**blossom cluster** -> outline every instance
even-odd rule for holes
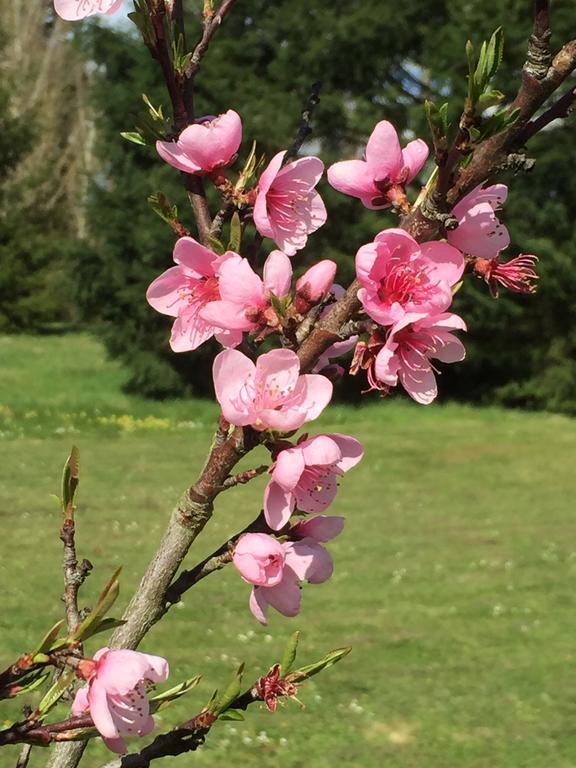
[[[326,259],[312,266],[293,284],[293,257],[306,245],[308,237],[327,221],[326,209],[316,189],[325,167],[317,157],[288,158],[286,151],[277,152],[251,188],[246,188],[247,165],[235,184],[228,179],[227,170],[237,159],[242,139],[242,120],[234,110],[201,119],[184,129],[175,140],[156,142],[159,157],[181,172],[202,176],[213,183],[242,216],[242,229],[251,222],[261,238],[271,238],[276,248],[269,253],[259,275],[255,262],[230,249],[219,254],[190,237],[181,237],[174,246],[174,265],[152,282],[146,299],[157,311],[174,317],[170,345],[175,352],[192,351],[213,336],[225,348],[215,356],[213,368],[214,388],[224,419],[235,427],[250,427],[262,435],[274,458],[263,500],[263,511],[270,533],[246,533],[236,544],[233,561],[245,580],[253,585],[249,606],[258,620],[265,623],[268,605],[291,617],[300,607],[300,582],[324,582],[332,572],[331,560],[321,543],[340,531],[340,518],[314,517],[292,524],[293,515],[316,515],[325,511],[335,498],[338,478],[362,458],[362,446],[351,436],[336,434],[305,435],[294,444],[285,438],[320,415],[333,396],[332,379],[345,371],[332,361],[355,348],[350,373],[365,370],[370,388],[386,391],[399,384],[419,403],[430,404],[437,395],[436,362],[451,363],[464,359],[466,349],[454,332],[467,329],[463,319],[449,310],[467,265],[493,288],[497,282],[515,290],[532,290],[534,257],[522,256],[505,265],[498,258],[511,239],[496,215],[508,193],[504,185],[479,186],[460,201],[451,212],[458,226],[445,232],[445,239],[419,243],[402,228],[386,228],[358,250],[355,259],[359,303],[366,318],[367,338],[352,334],[326,349],[310,373],[301,373],[294,332],[313,308],[320,318],[345,291],[336,283],[336,263]],[[425,142],[416,138],[401,149],[399,136],[390,122],[380,121],[369,138],[365,158],[338,162],[328,169],[328,180],[335,189],[358,198],[370,209],[410,210],[406,187],[420,172],[429,154]],[[260,351],[258,345],[273,335],[282,339],[282,348]]]
[[[509,232],[496,216],[508,197],[506,185],[479,185],[455,204],[440,239],[420,243],[401,227],[385,228],[357,250],[355,261],[357,285],[352,296],[361,307],[346,330],[303,372],[298,351],[302,339],[346,292],[336,282],[337,263],[325,258],[301,273],[295,258],[313,234],[328,221],[326,207],[317,189],[325,169],[322,160],[313,156],[293,158],[287,150],[278,151],[259,174],[253,150],[234,182],[229,170],[241,153],[243,128],[241,116],[231,108],[220,115],[199,117],[179,133],[156,142],[158,157],[181,173],[195,175],[214,185],[223,198],[222,220],[232,217],[228,249],[219,241],[220,231],[213,231],[200,242],[188,235],[179,237],[173,249],[173,265],[151,282],[145,298],[154,309],[173,318],[170,346],[177,353],[191,352],[213,338],[222,347],[213,362],[213,382],[225,429],[247,428],[272,454],[262,501],[265,528],[231,539],[231,560],[245,582],[251,585],[249,608],[259,622],[266,625],[270,606],[289,618],[300,612],[302,585],[325,583],[333,573],[333,559],[324,545],[342,532],[344,517],[324,514],[336,498],[339,479],[362,460],[363,448],[356,438],[339,433],[293,436],[305,424],[319,417],[333,397],[333,381],[346,371],[333,361],[354,350],[350,373],[366,372],[369,388],[386,392],[399,384],[417,402],[428,405],[437,397],[436,364],[462,361],[466,350],[455,332],[467,330],[463,319],[450,310],[466,269],[485,281],[495,297],[499,286],[525,294],[535,290],[535,256],[522,254],[504,263],[499,256],[510,244]],[[146,689],[168,677],[168,664],[163,658],[133,651],[102,649],[91,659],[80,659],[76,669],[87,685],[77,692],[71,711],[77,716],[88,712],[107,745],[116,752],[126,752],[125,736],[148,734],[154,726]],[[359,199],[367,209],[408,214],[413,210],[407,185],[416,180],[428,159],[428,146],[418,137],[403,146],[393,124],[382,119],[370,135],[363,157],[336,162],[327,171],[328,182],[339,192]],[[54,0],[55,12],[65,20],[78,20],[96,14],[113,14],[121,8],[123,0]],[[277,671],[263,688],[266,704],[273,710],[278,689]],[[241,255],[242,239],[250,225],[255,231],[249,257]],[[260,267],[257,254],[265,238],[275,245]]]

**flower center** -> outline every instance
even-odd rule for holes
[[[378,298],[384,303],[389,304],[398,303],[404,305],[428,294],[430,284],[424,269],[415,269],[412,265],[404,263],[397,263],[392,265],[388,272],[379,282],[379,287],[377,291]]]

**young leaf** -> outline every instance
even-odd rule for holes
[[[208,239],[210,247],[213,251],[219,255],[223,255],[226,249],[221,241],[217,238],[210,235],[209,234]]]
[[[62,673],[56,682],[51,687],[39,703],[38,710],[42,716],[46,715],[57,703],[72,683],[75,677],[74,672],[70,670]]]
[[[290,672],[297,654],[297,649],[301,633],[297,629],[290,637],[286,645],[280,664],[281,675],[284,677]]]
[[[235,211],[231,219],[230,226],[230,237],[227,250],[233,251],[239,253],[241,243],[242,231],[242,227],[239,215],[237,211]]]
[[[219,720],[238,721],[244,721],[245,719],[244,715],[241,710],[229,708],[219,716]]]
[[[40,643],[38,647],[33,653],[34,656],[40,653],[45,653],[52,650],[52,646],[65,622],[63,619],[54,625],[46,634]]]
[[[486,59],[486,84],[495,75],[503,59],[504,41],[504,33],[502,27],[498,27],[492,35],[487,46]]]
[[[178,699],[186,694],[196,686],[202,680],[200,675],[188,679],[168,690],[149,698],[150,704],[150,712],[154,713],[163,709]]]
[[[208,707],[214,714],[218,715],[226,710],[239,695],[241,691],[241,683],[245,665],[242,663],[237,670],[232,680],[225,690],[222,695],[215,700],[212,707]]]
[[[139,145],[146,146],[147,142],[140,132],[120,132],[120,136],[126,140],[132,143]]]
[[[79,452],[77,446],[72,446],[71,452],[64,466],[62,482],[62,505],[65,516],[69,518],[73,518],[74,506],[74,499],[79,481]]]
[[[352,647],[344,647],[346,648],[336,649],[330,652],[322,659],[316,662],[301,668],[289,674],[286,678],[291,682],[299,682],[307,679],[315,675],[321,671],[336,663],[350,653]]]
[[[97,604],[89,615],[84,619],[69,639],[76,640],[83,640],[85,636],[89,636],[94,633],[94,626],[100,626],[102,620],[117,599],[119,592],[119,584],[118,577],[122,569],[118,568],[100,594]]]

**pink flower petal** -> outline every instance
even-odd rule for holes
[[[72,715],[79,715],[84,713],[89,707],[88,696],[89,686],[87,685],[78,689],[75,696],[71,709]]]
[[[121,8],[123,0],[54,0],[54,7],[56,12],[62,19],[70,21],[76,21],[97,13],[106,14],[112,14],[116,12]]]
[[[301,581],[305,580],[311,583],[321,583],[329,579],[333,572],[333,563],[330,555],[325,548],[311,539],[293,542],[285,545],[286,551],[286,565],[292,569]]]
[[[261,278],[255,273],[246,259],[235,254],[223,262],[219,269],[219,287],[221,298],[225,301],[229,301],[246,309],[252,307],[260,307],[264,305],[264,286]]]
[[[270,293],[279,298],[285,297],[290,291],[292,278],[292,266],[290,260],[286,254],[278,250],[273,250],[269,255],[265,262],[263,270],[263,280],[265,290]]]
[[[355,197],[360,198],[365,205],[381,195],[374,183],[374,176],[371,167],[364,160],[350,160],[338,162],[329,167],[327,173],[327,177],[329,182],[332,187],[341,193]]]
[[[416,402],[426,405],[431,403],[436,397],[438,393],[435,376],[432,371],[412,373],[405,368],[401,368],[399,372],[399,377],[402,385],[407,392]]]
[[[88,696],[90,711],[95,726],[101,735],[105,738],[116,739],[119,735],[108,705],[108,701],[107,690],[104,683],[96,679],[90,685]]]
[[[314,420],[319,416],[331,400],[333,392],[333,384],[324,376],[317,374],[305,374],[300,379],[305,381],[306,392],[304,398],[304,406],[306,409],[306,421]]]
[[[338,536],[343,529],[345,522],[345,518],[338,516],[316,515],[315,516],[300,522],[292,529],[294,533],[303,538],[308,537],[319,542],[326,542]]]
[[[338,462],[338,467],[341,471],[346,472],[360,462],[363,457],[364,453],[362,445],[358,440],[350,436],[338,433],[331,433],[329,436],[339,447],[341,454],[341,458]]]
[[[184,313],[176,319],[173,325],[170,340],[170,346],[173,351],[178,353],[194,350],[213,336],[214,330],[213,325],[206,321],[197,314],[193,313]]]
[[[146,298],[148,302],[156,311],[169,316],[177,317],[180,311],[188,305],[188,299],[182,292],[182,288],[186,283],[186,278],[180,265],[168,269],[151,283],[146,293]]]
[[[343,457],[339,446],[335,440],[329,435],[319,435],[300,444],[301,449],[304,461],[307,466],[311,465],[330,466],[335,464]]]
[[[421,253],[429,262],[430,266],[427,270],[427,274],[432,281],[444,281],[451,286],[457,283],[460,279],[463,273],[465,264],[462,254],[458,249],[444,242],[433,241],[420,244]]]
[[[288,522],[294,510],[295,505],[295,501],[293,493],[284,489],[281,485],[272,479],[265,488],[263,505],[265,518],[271,529],[276,530],[282,529]]]
[[[250,359],[237,350],[230,349],[217,354],[213,364],[213,377],[216,396],[221,407],[223,415],[229,422],[238,426],[244,426],[250,424],[253,418],[253,412],[248,404],[239,398],[247,382],[254,379],[256,368]]]
[[[175,263],[179,264],[185,267],[197,277],[212,277],[215,273],[214,265],[223,259],[223,257],[218,258],[217,254],[196,241],[194,238],[186,236],[178,239],[174,247],[173,256]]]
[[[375,182],[390,179],[394,181],[403,167],[403,157],[397,132],[391,123],[385,120],[377,123],[368,141],[366,149],[366,161],[372,170]]]
[[[156,148],[159,155],[164,161],[173,167],[181,171],[192,174],[201,172],[202,170],[200,166],[189,158],[182,147],[178,142],[168,142],[158,140],[156,143]]]
[[[178,143],[189,158],[204,171],[210,171],[216,168],[228,165],[237,152],[242,138],[242,124],[240,116],[233,109],[228,111],[212,120],[194,124],[184,129],[179,138]]]
[[[299,613],[301,601],[301,594],[300,589],[295,579],[289,577],[284,579],[281,583],[276,586],[268,588],[259,588],[266,591],[265,597],[266,601],[282,614],[288,617],[294,617]]]
[[[296,486],[305,468],[305,462],[302,448],[299,446],[294,448],[281,451],[277,457],[272,474],[273,480],[288,491],[293,490]]]
[[[268,603],[266,599],[266,592],[269,591],[265,588],[254,586],[250,594],[249,605],[250,609],[255,618],[263,625],[267,625],[267,617]]]
[[[402,151],[403,165],[410,170],[407,180],[408,183],[413,180],[426,162],[429,152],[428,147],[424,141],[419,138],[408,143]]]

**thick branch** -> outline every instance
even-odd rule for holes
[[[534,0],[534,17],[533,32],[530,38],[526,61],[524,69],[529,75],[539,80],[545,78],[552,59],[550,47],[551,32],[550,25],[550,17],[549,0]]]
[[[565,118],[573,111],[576,101],[576,88],[572,88],[556,101],[544,112],[536,119],[529,122],[525,127],[519,137],[519,142],[525,143],[533,136],[555,120]]]

